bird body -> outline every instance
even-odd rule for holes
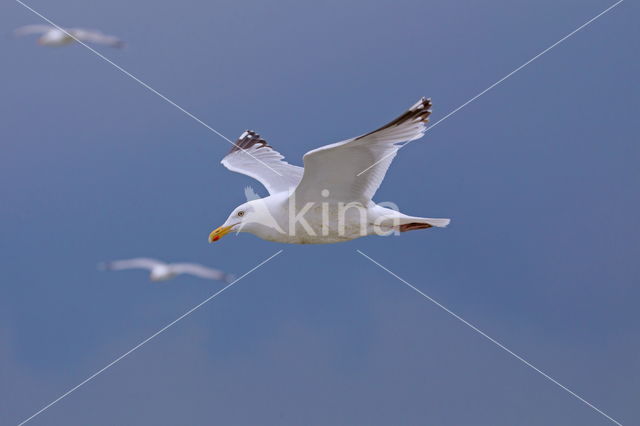
[[[56,28],[52,28],[40,36],[37,40],[38,44],[55,47],[62,46],[73,43],[75,40],[71,36],[64,32]]]
[[[423,98],[398,118],[376,130],[361,136],[315,149],[304,155],[304,168],[292,165],[284,161],[284,157],[253,131],[245,131],[236,142],[230,153],[221,161],[228,169],[253,177],[262,183],[270,193],[268,197],[250,200],[234,209],[224,225],[211,232],[209,239],[212,243],[230,232],[248,232],[268,241],[298,244],[318,244],[342,242],[369,235],[382,235],[432,227],[446,227],[451,220],[410,216],[393,209],[378,205],[372,200],[401,144],[423,137],[430,112],[431,101]]]
[[[27,25],[14,30],[14,36],[22,36],[36,34],[40,34],[37,40],[38,44],[46,46],[55,47],[64,46],[72,43],[76,41],[88,42],[107,45],[113,47],[123,47],[125,42],[114,36],[106,35],[97,30],[93,30],[77,28],[69,28],[65,29],[54,26],[46,25]]]
[[[172,270],[169,265],[161,264],[157,264],[151,269],[150,274],[150,281],[163,281],[171,279],[175,277],[178,274]]]
[[[446,226],[448,219],[433,219],[408,216],[400,212],[371,203],[367,206],[355,202],[349,203],[328,199],[309,204],[307,208],[296,206],[288,193],[278,193],[267,197],[245,203],[241,207],[246,212],[251,212],[235,231],[252,233],[262,239],[269,241],[296,244],[321,244],[342,242],[369,235],[388,235],[395,232],[404,232],[406,225],[425,222],[426,228],[432,226]]]
[[[181,274],[189,274],[207,279],[220,280],[227,282],[233,281],[233,276],[216,269],[193,263],[167,263],[151,258],[134,258],[130,259],[106,262],[100,265],[100,269],[113,270],[138,269],[145,269],[149,271],[150,280],[155,282],[169,280]]]

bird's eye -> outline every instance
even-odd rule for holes
[[[239,211],[237,214],[237,216],[241,217],[244,216],[245,211],[244,213],[244,211]]]

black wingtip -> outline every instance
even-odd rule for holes
[[[419,110],[427,110],[431,112],[432,105],[431,98],[428,98],[422,97],[417,103],[413,105],[410,111]]]
[[[394,126],[397,126],[408,121],[418,121],[426,124],[427,123],[432,112],[432,106],[431,99],[423,97],[413,105],[404,113],[395,119],[383,126],[373,131],[361,136],[355,139],[360,139],[377,132]]]
[[[242,133],[235,143],[231,149],[229,153],[232,153],[237,151],[244,150],[248,149],[256,145],[259,145],[259,147],[270,147],[266,141],[256,132],[251,130],[247,130]]]

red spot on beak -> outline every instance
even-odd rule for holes
[[[220,236],[216,236],[211,240],[214,241],[218,241],[220,238]]]

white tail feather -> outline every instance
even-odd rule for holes
[[[447,227],[449,224],[451,220],[447,218],[422,218],[420,221],[428,224],[435,227]]]

